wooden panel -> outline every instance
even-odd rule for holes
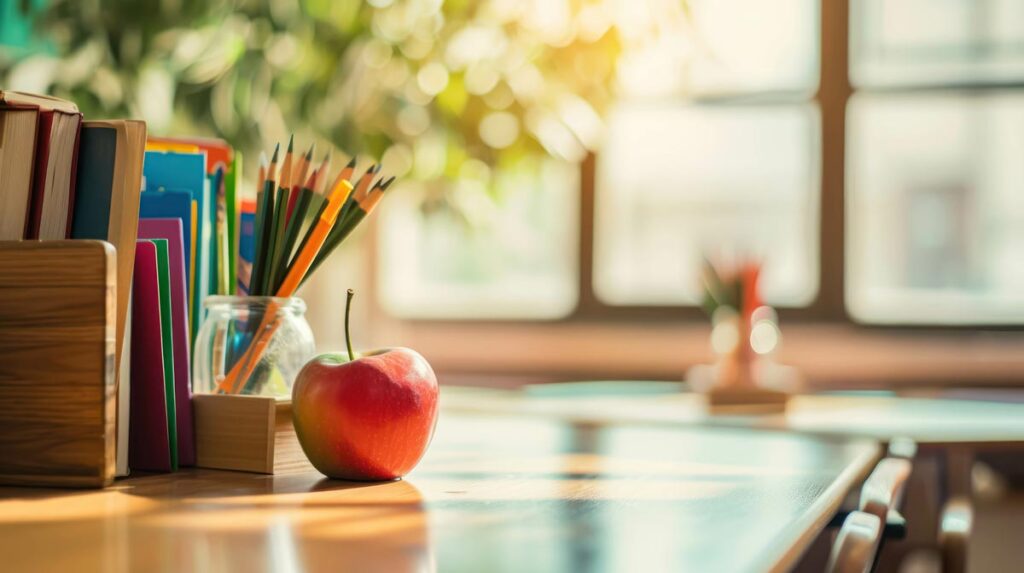
[[[103,487],[113,480],[115,444],[115,391],[113,371],[115,276],[115,251],[108,243],[96,241],[57,241],[49,242],[0,242],[0,483],[81,487]]]
[[[434,442],[420,466],[402,481],[363,483],[329,480],[309,468],[272,476],[201,469],[124,480],[104,491],[81,495],[0,488],[0,551],[12,571],[162,570],[492,571],[780,571],[789,569],[819,532],[850,489],[869,471],[881,451],[875,443],[745,430],[586,423],[492,415],[474,416],[442,411]]]

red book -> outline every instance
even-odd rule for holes
[[[82,117],[80,113],[52,109],[39,111],[31,207],[26,235],[27,239],[59,240],[69,237],[73,208],[77,155],[77,147]]]

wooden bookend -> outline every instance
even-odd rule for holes
[[[197,467],[232,470],[269,474],[279,473],[291,469],[311,467],[298,442],[293,425],[291,402],[262,396],[211,394],[197,394],[193,398],[196,444]]]
[[[110,484],[114,478],[116,403],[114,368],[116,271],[114,247],[104,241],[0,242],[0,484],[70,487],[102,487]]]

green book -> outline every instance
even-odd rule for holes
[[[178,467],[178,456],[174,375],[172,322],[170,284],[169,272],[170,266],[168,252],[168,239],[148,239],[155,246],[157,254],[157,269],[160,297],[160,315],[164,378],[170,458],[172,471],[176,471]]]

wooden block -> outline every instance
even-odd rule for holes
[[[291,469],[310,466],[298,442],[292,421],[291,402],[262,396],[207,394],[197,394],[193,398],[195,424],[197,467],[243,471],[272,474]]]
[[[753,387],[749,388],[714,388],[705,393],[708,405],[713,411],[742,410],[756,411],[757,413],[780,412],[785,410],[790,394],[774,390]]]
[[[116,393],[114,371],[116,276],[116,255],[113,247],[104,241],[0,242],[0,483],[31,486],[102,487],[111,484],[114,474]]]
[[[747,385],[738,385],[722,386],[717,384],[716,367],[712,365],[695,365],[689,369],[686,379],[693,390],[705,396],[708,408],[712,413],[735,414],[754,414],[777,413],[785,410],[792,393],[770,387]],[[795,379],[792,368],[776,365],[769,369],[773,383],[778,384],[779,373],[785,373],[790,380]],[[795,389],[795,384],[789,385]]]

